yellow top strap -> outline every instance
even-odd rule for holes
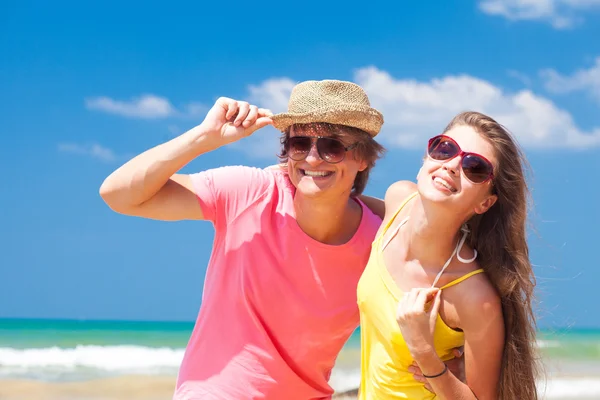
[[[453,286],[465,280],[474,275],[484,272],[484,270],[482,269],[478,269],[476,270],[466,274],[459,278],[447,284],[440,288],[441,289],[445,289],[449,287]]]
[[[415,192],[409,196],[403,201],[395,212],[392,217],[387,223],[381,233],[380,236],[381,238],[385,234],[397,216],[407,203],[419,193]]]

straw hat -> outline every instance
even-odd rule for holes
[[[290,125],[320,122],[350,126],[366,131],[374,137],[378,134],[383,123],[383,116],[378,110],[371,108],[369,100],[364,90],[359,86],[350,82],[334,80],[325,80],[321,81],[307,81],[299,83],[293,89],[288,104],[288,112],[277,114],[272,117],[274,128],[284,132]]]

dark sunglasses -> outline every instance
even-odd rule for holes
[[[334,138],[328,137],[293,136],[288,138],[286,145],[287,156],[294,161],[302,161],[307,157],[311,150],[314,141],[316,140],[316,145],[317,151],[321,159],[329,163],[335,164],[344,160],[347,151],[354,149],[359,144],[357,143],[347,146],[339,140]]]
[[[473,183],[478,184],[484,183],[489,180],[493,179],[493,166],[489,160],[479,154],[468,152],[464,152],[456,142],[450,137],[443,135],[439,135],[430,139],[428,145],[428,156],[435,161],[447,161],[458,156],[461,157],[461,168],[466,178]]]

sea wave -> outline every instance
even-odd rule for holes
[[[176,375],[184,353],[184,348],[157,348],[127,345],[109,346],[82,345],[72,348],[63,348],[55,347],[22,349],[0,348],[0,379],[26,378],[48,381],[83,380],[98,377],[128,374],[141,374],[152,375],[161,374]],[[538,385],[542,399],[600,399],[600,376],[593,377],[555,378],[549,377],[546,383],[541,381]],[[330,382],[333,388],[339,392],[355,389],[360,384],[360,370],[356,368],[345,368],[338,366],[333,370]]]
[[[162,348],[155,348],[125,345],[111,346],[79,345],[73,348],[61,348],[57,347],[24,349],[0,348],[0,377],[13,377],[52,380],[84,379],[94,375],[98,376],[117,375],[129,373],[148,374],[175,374],[183,358],[184,349]]]
[[[558,378],[550,379],[544,384],[538,384],[538,391],[543,399],[600,399],[600,378],[592,377],[588,378]]]
[[[579,378],[550,378],[546,381],[538,382],[538,391],[542,399],[552,400],[581,399],[600,399],[600,377],[583,377]],[[336,391],[341,392],[349,391],[358,387],[360,382],[360,369],[346,370],[334,369],[330,381],[331,385]]]

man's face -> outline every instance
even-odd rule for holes
[[[350,135],[338,134],[324,124],[310,124],[306,125],[292,126],[290,132],[290,139],[296,137],[306,137],[311,138],[310,149],[306,146],[293,147],[288,148],[288,169],[290,180],[297,189],[297,193],[307,197],[331,197],[338,200],[340,196],[348,197],[352,189],[357,173],[364,170],[367,166],[366,162],[355,158],[355,153],[353,149],[347,150],[343,149],[343,160],[333,163],[326,160],[337,161],[337,159],[329,157],[328,150],[342,147],[346,148],[352,146],[356,140]],[[339,140],[342,146],[336,146],[337,143],[324,141],[318,145],[317,141],[319,137]],[[321,151],[320,155],[317,146],[320,146]],[[290,145],[295,141],[289,140]],[[304,140],[305,145],[308,140]]]

